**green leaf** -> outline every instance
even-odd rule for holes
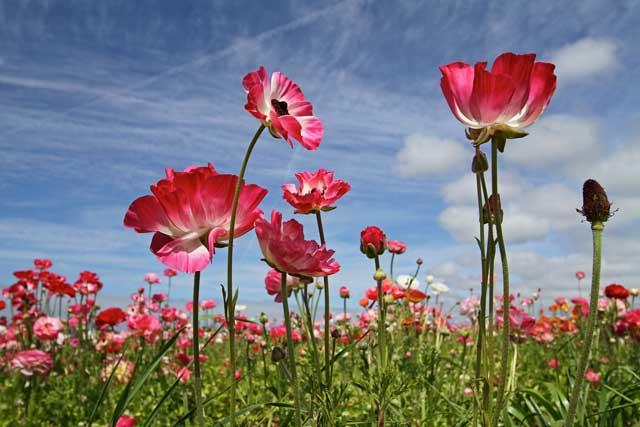
[[[106,393],[111,384],[120,363],[124,357],[125,353],[123,353],[117,361],[112,370],[107,380],[102,388],[98,398],[91,412],[88,422],[88,426],[91,427],[92,423],[95,418],[97,411],[103,400],[106,395]]]

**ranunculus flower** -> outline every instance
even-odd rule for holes
[[[149,284],[157,284],[161,282],[160,278],[157,274],[153,273],[146,273],[143,280]]]
[[[35,267],[39,269],[40,270],[45,270],[49,268],[53,265],[52,261],[47,259],[35,259],[34,262]]]
[[[402,274],[404,275],[399,275],[395,280],[396,283],[400,286],[405,289],[409,288],[416,289],[420,287],[420,283],[419,279],[416,278],[411,275],[410,275]]]
[[[416,303],[420,302],[421,301],[426,298],[427,298],[427,294],[426,294],[418,289],[408,289],[405,293],[405,299],[411,302]]]
[[[432,291],[435,295],[437,295],[449,292],[449,287],[445,284],[441,282],[435,282],[430,285],[430,287]]]
[[[77,280],[74,284],[75,289],[79,292],[84,295],[95,294],[102,289],[103,285],[96,273],[89,271],[84,271],[79,274],[79,278]]]
[[[304,240],[303,225],[292,219],[282,224],[282,214],[274,209],[271,216],[271,223],[262,218],[256,220],[255,229],[260,247],[267,263],[278,271],[305,278],[327,276],[338,272],[340,268],[339,264],[332,257],[335,251],[326,249],[325,245],[320,246],[315,240]]]
[[[579,280],[581,280],[585,278],[586,277],[586,273],[582,271],[578,271],[575,273],[575,277]]]
[[[151,245],[151,250],[162,263],[177,270],[189,273],[200,271],[208,266],[215,251],[215,246],[228,241],[232,202],[238,177],[234,175],[218,174],[210,163],[207,167],[189,167],[183,172],[177,172],[170,168],[166,168],[166,178],[151,186],[152,195],[143,196],[135,200],[130,206],[124,218],[124,225],[140,233],[155,232]],[[262,215],[262,211],[257,207],[268,191],[254,184],[242,184],[235,226],[235,236],[238,237],[251,230],[256,219]]]
[[[117,307],[111,307],[101,311],[96,317],[95,325],[98,329],[102,330],[110,326],[112,327],[122,322],[126,319],[126,313],[121,309]]]
[[[116,427],[135,427],[136,425],[136,419],[132,417],[125,416],[121,416],[117,421],[116,423]]]
[[[486,70],[487,62],[478,62],[473,66],[460,62],[455,62],[439,67],[442,73],[441,86],[443,93],[452,112],[457,119],[470,129],[477,144],[485,142],[496,132],[503,132],[506,138],[520,137],[526,135],[522,130],[535,122],[547,107],[556,87],[555,67],[552,63],[535,62],[535,54],[516,54],[508,52],[497,57],[490,71]]]
[[[63,325],[59,318],[53,317],[44,316],[37,319],[33,326],[33,331],[36,337],[42,340],[53,340],[57,338],[59,332],[63,329]]]
[[[623,285],[617,284],[611,284],[606,286],[604,292],[608,299],[615,299],[624,300],[628,298],[630,293]]]
[[[304,95],[298,85],[293,82],[280,72],[274,72],[269,80],[264,67],[260,67],[257,71],[248,73],[243,79],[242,83],[247,95],[247,102],[245,109],[264,124],[270,131],[273,136],[277,138],[281,137],[293,146],[291,138],[297,139],[301,145],[310,150],[315,150],[320,144],[323,134],[323,123],[313,115],[312,104],[304,99]]]
[[[371,258],[373,258],[384,253],[388,246],[386,235],[381,229],[375,226],[367,226],[361,233],[360,248],[361,252]]]
[[[176,270],[168,268],[164,270],[164,275],[167,277],[173,277],[177,275],[177,274]]]
[[[265,286],[266,290],[269,295],[274,295],[275,302],[282,302],[281,289],[281,273],[274,269],[271,269],[267,274],[265,278]],[[303,282],[297,277],[289,275],[287,275],[287,295],[290,295],[292,291],[299,289],[303,286]]]
[[[200,302],[200,307],[202,310],[206,310],[213,309],[216,307],[214,300],[210,299],[205,299]]]
[[[391,253],[396,254],[403,254],[406,250],[406,244],[400,241],[396,240],[389,240],[388,243],[388,248]]]
[[[308,172],[297,173],[296,177],[300,185],[299,189],[295,184],[286,184],[282,186],[284,192],[283,197],[295,210],[295,213],[307,214],[322,211],[329,211],[336,208],[331,205],[349,191],[351,187],[347,182],[333,179],[333,172],[329,172],[324,169],[320,169],[314,173]]]
[[[142,314],[138,315],[133,315],[128,317],[127,322],[128,327],[138,333],[139,335],[143,336],[148,343],[153,343],[157,341],[162,331],[162,326],[159,320],[154,316],[146,314]]]
[[[53,366],[53,361],[50,354],[37,349],[28,350],[22,351],[16,354],[11,361],[11,367],[20,371],[24,376],[31,376],[35,374],[45,376],[49,374]]]
[[[595,372],[591,370],[589,370],[585,372],[584,377],[588,382],[593,384],[597,386],[600,380],[600,375]]]
[[[350,298],[350,293],[349,289],[345,286],[341,286],[339,289],[339,294],[341,298],[346,299]]]

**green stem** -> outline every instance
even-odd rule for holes
[[[380,373],[379,377],[381,382],[380,391],[378,413],[378,427],[384,427],[384,420],[386,401],[386,387],[382,384],[385,380],[387,351],[386,348],[386,306],[382,289],[382,280],[378,280],[377,283],[378,309],[378,335],[380,355]],[[376,255],[375,260],[376,273],[380,268],[379,256]]]
[[[281,292],[283,308],[283,312],[285,320],[287,339],[287,350],[289,362],[289,367],[291,375],[291,380],[294,393],[295,413],[296,411],[295,423],[296,427],[301,427],[302,423],[301,418],[301,398],[297,383],[297,377],[295,360],[294,347],[292,336],[291,322],[288,302],[287,287],[286,282],[287,274],[283,272],[281,275]]]
[[[192,312],[193,328],[193,336],[192,340],[194,363],[194,388],[196,411],[196,418],[199,427],[204,427],[204,415],[202,402],[201,385],[201,374],[199,354],[200,353],[199,344],[199,321],[198,317],[199,311],[199,296],[200,272],[196,271],[194,275],[193,296],[193,308]]]
[[[572,427],[573,425],[577,406],[584,380],[584,375],[588,362],[593,338],[593,334],[597,318],[597,311],[601,266],[602,238],[602,234],[604,226],[601,222],[592,222],[593,246],[593,268],[591,292],[590,305],[588,318],[588,322],[581,354],[575,376],[574,386],[565,423],[565,427]]]
[[[232,280],[233,270],[233,247],[237,209],[241,189],[246,169],[251,153],[265,127],[262,123],[254,135],[248,147],[243,160],[237,182],[232,206],[229,230],[227,272],[227,311],[226,315],[227,319],[229,336],[230,360],[230,376],[231,384],[229,400],[229,408],[230,426],[235,427],[236,383],[235,377],[236,365],[235,332],[235,297],[233,291],[233,284]]]
[[[329,366],[331,362],[331,356],[329,352],[330,340],[330,305],[329,282],[328,276],[324,276],[323,279],[324,287],[323,285],[324,301],[324,340],[325,372],[325,380],[328,394],[330,392],[332,380],[332,371]],[[316,213],[316,217],[320,240],[322,245],[326,244],[321,215],[319,209]]]
[[[391,281],[395,283],[394,278],[394,265],[395,253],[392,253],[390,264],[390,273]]]
[[[497,427],[500,419],[502,407],[505,397],[505,387],[507,380],[510,343],[510,303],[509,274],[506,249],[502,229],[502,216],[499,205],[498,197],[498,143],[497,138],[493,138],[491,146],[492,154],[492,160],[491,164],[492,172],[492,193],[495,222],[495,226],[500,254],[503,273],[503,330],[501,356],[501,368],[495,409],[493,415],[492,426]]]

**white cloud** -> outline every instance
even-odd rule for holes
[[[593,38],[588,37],[579,40],[571,44],[567,44],[554,52],[551,58],[551,62],[556,64],[556,73],[558,76],[558,81],[564,83],[590,77],[612,69],[618,65],[618,61],[616,55],[618,47],[614,40]]]
[[[453,171],[459,172],[465,167],[469,167],[473,153],[471,149],[465,150],[462,145],[458,142],[426,135],[416,134],[412,134],[406,138],[404,145],[396,157],[395,171],[399,174],[406,177],[417,176],[429,176],[447,174]]]
[[[522,139],[508,141],[504,157],[506,161],[512,161],[531,169],[573,162],[578,158],[591,160],[599,154],[598,135],[598,124],[594,119],[562,114],[545,116],[530,129],[530,135]]]

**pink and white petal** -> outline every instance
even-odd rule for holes
[[[221,238],[228,237],[227,233],[228,234],[226,229],[220,228],[218,227],[213,229],[209,232],[207,240],[208,246],[209,251],[212,255],[215,254],[215,244],[219,242]]]
[[[470,105],[472,116],[482,124],[487,125],[494,123],[496,120],[508,106],[514,92],[515,88],[512,80],[509,76],[493,74],[485,70],[480,64],[476,64],[474,75],[473,91],[471,96]]]
[[[548,105],[555,90],[557,82],[557,78],[554,73],[555,65],[543,62],[537,62],[534,66],[531,78],[531,83],[528,100],[517,127],[524,128],[534,123],[544,111]]]
[[[320,145],[323,135],[323,123],[316,116],[304,116],[302,117],[296,117],[297,122],[301,127],[300,134],[300,138],[293,134],[291,129],[289,132],[300,142],[302,146],[309,150],[316,150]],[[282,116],[285,117],[292,117],[290,116]],[[290,124],[294,123],[288,122]]]
[[[471,65],[461,62],[455,62],[440,67],[440,70],[443,75],[441,82],[441,87],[452,112],[462,123],[468,126],[478,120],[471,114],[470,105],[470,101],[473,89],[474,73],[474,69]]]
[[[191,273],[204,270],[208,266],[211,261],[211,254],[208,249],[204,246],[198,237],[189,236],[189,238],[174,238],[157,232],[153,237],[150,249],[157,257],[161,262],[167,266],[182,272]]]
[[[313,111],[312,104],[307,101],[295,102],[287,105],[287,108],[289,115],[296,116],[313,116]]]
[[[271,99],[276,99],[280,101],[285,101],[288,105],[300,101],[304,101],[304,96],[299,86],[292,81],[287,76],[280,72],[273,72],[271,79],[271,90],[270,95]]]
[[[281,119],[284,117],[292,117],[290,116],[279,116],[273,111],[269,114],[271,126],[278,136],[279,135],[283,139],[289,144],[291,148],[293,148],[293,144],[287,130],[283,125]],[[277,136],[273,133],[272,131],[272,135]]]
[[[520,112],[526,103],[529,92],[529,84],[533,68],[536,54],[523,54],[519,55],[511,52],[507,52],[496,58],[491,71],[492,74],[501,74],[510,76],[513,81],[515,89],[508,107],[502,113],[503,119],[498,121],[504,122]]]
[[[146,195],[135,200],[129,207],[124,218],[124,225],[133,229],[137,232],[152,232],[157,231],[169,235],[173,235],[176,230],[172,226],[170,221],[161,205],[155,197],[150,195]]]

